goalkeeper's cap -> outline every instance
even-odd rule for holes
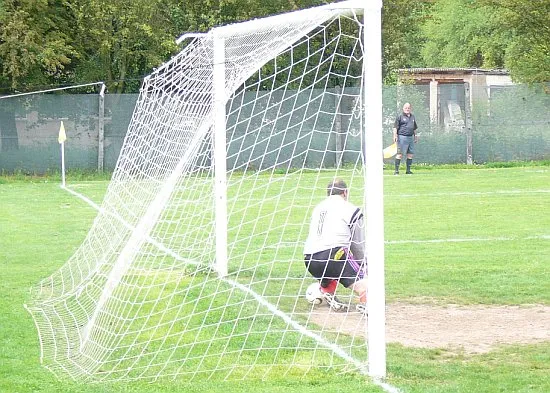
[[[345,182],[341,179],[337,178],[330,182],[327,187],[327,196],[336,195],[342,195],[346,190],[347,192],[347,186]]]

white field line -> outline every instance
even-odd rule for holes
[[[308,330],[308,329],[295,321],[285,313],[280,310],[274,305],[265,300],[262,296],[253,291],[249,288],[235,281],[220,276],[220,279],[232,286],[241,290],[251,295],[261,304],[267,308],[276,315],[292,326],[301,333],[317,341],[324,346],[329,349],[342,358],[351,363],[358,369],[361,374],[368,375],[368,369],[366,365],[355,359],[337,345],[325,339],[321,336]],[[86,197],[64,186],[60,187],[84,201],[97,210],[105,212],[101,207]],[[379,380],[374,380],[375,383],[385,389],[390,387],[394,390],[387,390],[389,393],[400,392],[389,385],[384,383]],[[118,219],[123,220],[120,216],[112,214]],[[166,251],[166,247],[162,247],[162,251]],[[152,243],[159,246],[157,242]],[[152,240],[147,237],[146,240]],[[124,225],[129,227],[129,224]]]
[[[448,243],[471,242],[484,242],[497,241],[534,240],[550,240],[550,235],[535,235],[537,236],[517,237],[498,237],[476,238],[464,238],[436,239],[414,240],[401,240],[385,241],[385,244],[406,244],[429,243]]]
[[[544,234],[520,238],[514,237],[491,237],[479,238],[475,237],[471,238],[430,239],[414,240],[386,240],[384,244],[411,244],[434,243],[449,243],[472,242],[479,242],[529,240],[550,240],[550,235]],[[467,196],[486,195],[519,194],[544,193],[550,193],[550,190],[540,189],[542,190],[530,190],[526,191],[512,190],[506,190],[486,192],[467,192],[445,193],[413,194],[409,194],[391,195],[394,196],[419,197],[424,196]],[[61,187],[75,196],[81,199],[98,211],[103,211],[100,206],[81,194],[66,187]],[[264,248],[292,248],[296,247],[296,243],[292,242],[282,242],[275,245],[267,246]],[[167,253],[168,250],[160,245],[152,239],[147,239],[151,242]],[[73,188],[81,186],[83,184],[76,184]],[[167,254],[173,254],[169,252]]]
[[[230,280],[224,280],[232,285],[252,294],[257,300],[300,332],[318,340],[341,357],[353,363],[363,374],[367,375],[368,371],[365,366],[348,355],[338,347],[319,336],[306,330],[306,329],[292,320],[288,316],[266,301],[259,295],[253,292],[248,288]],[[550,193],[550,189],[537,189],[533,190],[503,190],[480,192],[444,192],[409,194],[385,194],[384,197],[395,197],[399,198],[422,197],[477,196],[508,195],[537,194],[546,194]],[[550,235],[539,235],[520,238],[504,237],[470,238],[434,239],[416,240],[395,240],[385,241],[385,244],[408,244],[431,243],[485,242],[496,241],[535,240],[550,240]],[[379,379],[373,379],[373,382],[389,393],[400,393],[399,389]],[[101,207],[86,197],[66,187],[61,187],[75,196],[81,199],[97,210],[102,211]],[[265,248],[275,248],[296,247],[296,243],[285,242],[272,246],[268,246]],[[152,242],[164,251],[173,254],[163,246],[154,241]],[[312,197],[296,198],[301,201],[311,201]],[[73,188],[77,188],[82,185],[76,184]]]
[[[550,194],[550,189],[533,189],[531,190],[503,190],[476,192],[477,191],[452,192],[439,192],[407,194],[393,193],[385,193],[383,198],[404,198],[441,197],[449,197],[488,196],[517,195]],[[315,193],[313,189],[309,195],[310,196],[295,196],[293,200],[297,204],[310,206],[325,197],[322,193]],[[281,199],[279,195],[273,195],[275,196],[264,198],[248,198],[249,203],[257,204],[259,205],[263,202],[277,201]],[[79,184],[70,185],[72,189],[85,188],[87,184],[79,183]],[[285,200],[285,206],[289,205]],[[75,192],[68,189],[71,192]]]
[[[385,194],[384,197],[429,197],[464,196],[480,196],[503,195],[511,195],[534,194],[546,194],[550,193],[550,189],[536,189],[534,190],[503,190],[480,192],[444,192],[428,193],[406,194]]]
[[[373,381],[376,385],[381,387],[382,389],[388,393],[401,393],[401,391],[397,388],[392,385],[389,384],[378,378],[373,378]]]
[[[508,241],[541,240],[550,240],[550,234],[546,234],[544,235],[539,235],[523,237],[498,237],[476,238],[460,238],[438,239],[409,240],[389,240],[385,241],[385,244],[411,244],[434,243],[449,243],[472,242],[480,242],[503,241]],[[281,242],[274,245],[265,246],[266,249],[289,248],[295,248],[298,243],[296,242]]]
[[[100,213],[103,213],[111,216],[124,225],[128,230],[134,230],[135,228],[128,223],[121,217],[115,212],[111,212],[106,210],[85,196],[65,186],[61,186],[61,188],[73,195],[82,200],[91,206]],[[145,236],[145,240],[154,245],[159,249],[179,261],[183,261],[187,263],[194,264],[198,264],[190,259],[183,258],[149,236]]]

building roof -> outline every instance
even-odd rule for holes
[[[502,69],[492,69],[470,68],[406,68],[404,69],[399,69],[398,72],[400,75],[407,74],[414,74],[418,75],[427,74],[472,74],[495,75],[509,75],[509,71]]]

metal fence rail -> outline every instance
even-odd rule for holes
[[[463,83],[440,85],[437,105],[438,117],[430,116],[429,87],[425,85],[387,86],[383,90],[384,141],[387,146],[391,143],[393,122],[404,102],[411,102],[418,124],[419,142],[416,146],[415,162],[429,164],[454,163],[477,163],[519,160],[550,160],[550,94],[522,85],[506,86],[492,91],[485,99],[471,99],[469,86]],[[65,157],[67,169],[96,170],[114,170],[137,99],[137,94],[106,94],[100,89],[94,94],[60,94],[56,92],[31,94],[3,97],[0,101],[0,171],[6,173],[19,171],[36,174],[59,171],[60,166],[58,136],[60,122],[63,121],[66,130]],[[319,147],[319,154],[308,154],[312,165],[330,167],[341,161],[352,161],[361,143],[361,119],[357,114],[357,106],[362,104],[352,100],[337,102],[324,98],[322,112],[338,113],[337,120],[323,123],[323,116],[317,116],[315,124],[307,125],[316,128],[314,145]],[[228,159],[245,159],[251,168],[259,162],[271,166],[274,160],[288,161],[290,151],[275,158],[236,154],[235,149],[244,149],[240,141],[238,145],[228,144]],[[287,129],[276,131],[277,137],[270,143],[282,143],[289,138],[299,140],[304,126],[295,127],[287,122],[281,122]],[[233,124],[230,114],[227,120],[228,129],[233,135],[246,134],[244,125]],[[306,100],[331,91],[303,91],[298,94],[299,100]],[[262,108],[262,98],[255,92],[245,96],[245,100],[256,100],[255,107]],[[275,119],[285,109],[283,104],[277,111],[266,116]],[[257,138],[250,137],[244,144],[251,143]],[[272,102],[275,97],[272,93],[266,95]],[[281,95],[278,99],[285,102],[285,96]],[[286,95],[296,94],[287,90]],[[251,149],[260,152],[265,149]]]

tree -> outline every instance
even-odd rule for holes
[[[174,0],[171,6],[170,12],[174,26],[180,34],[187,32],[204,32],[216,26],[224,25],[294,10],[307,8],[324,4],[331,2],[326,0],[272,0],[268,1],[260,0]]]
[[[425,63],[431,67],[469,67],[500,68],[504,67],[504,60],[505,48],[509,45],[512,33],[498,28],[499,21],[493,4],[480,5],[476,0],[439,0],[434,4],[432,17],[423,26],[423,33],[425,37],[425,43],[422,49],[422,56]]]
[[[59,82],[64,80],[70,71],[71,57],[76,55],[69,37],[66,33],[70,24],[70,16],[67,12],[64,1],[32,0],[5,0],[0,11],[0,65],[1,75],[0,82],[4,82],[12,89],[25,89],[30,86],[38,86],[51,83],[53,81]],[[0,108],[0,133],[3,151],[18,149],[19,144],[13,105],[6,102]]]
[[[420,51],[423,44],[423,38],[421,32],[421,27],[424,21],[428,16],[432,6],[433,0],[385,0],[383,4],[382,17],[383,65],[383,75],[386,83],[395,83],[397,79],[397,75],[396,71],[401,68],[418,67],[422,65]]]
[[[505,58],[505,66],[510,70],[512,78],[518,82],[533,83],[550,81],[550,0],[535,0],[531,1],[515,0],[481,0],[481,3],[486,3],[492,5],[498,17],[500,31],[513,31],[513,39],[506,49]]]
[[[165,0],[120,0],[115,2],[108,0],[72,0],[70,5],[75,19],[75,41],[81,58],[75,71],[77,81],[95,81],[102,80],[106,82],[109,90],[114,93],[120,93],[128,90],[135,91],[140,87],[142,77],[161,64],[175,52],[176,48],[171,19],[168,11],[172,2]]]
[[[0,17],[2,27],[0,31],[0,62],[2,76],[11,88],[24,88],[29,85],[39,85],[64,79],[71,63],[71,58],[77,54],[71,44],[71,40],[67,32],[71,23],[71,18],[65,7],[65,1],[31,0],[5,0]]]
[[[550,81],[550,1],[546,0],[527,1],[521,0],[439,0],[434,4],[432,17],[423,25],[423,33],[425,37],[425,43],[422,49],[422,56],[425,63],[431,66],[446,67],[466,67],[505,68],[509,70],[513,79],[518,82],[534,83]]]

